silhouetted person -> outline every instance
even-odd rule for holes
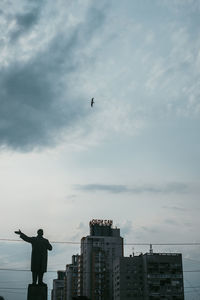
[[[48,251],[46,250],[52,250],[52,246],[51,245],[47,239],[43,238],[43,230],[39,229],[37,232],[38,235],[35,237],[29,237],[27,236],[19,230],[20,231],[15,231],[16,234],[19,234],[21,239],[32,244],[32,245],[31,268],[33,281],[33,285],[34,285],[38,282],[39,285],[45,285],[43,282],[43,276],[44,274],[47,270],[47,265]]]

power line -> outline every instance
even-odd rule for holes
[[[197,292],[200,292],[198,291],[200,288],[199,286],[189,286],[191,287],[187,286],[189,287],[184,287],[184,289],[190,289],[186,291],[189,292],[194,292],[196,291],[191,291],[191,289],[197,289]]]
[[[21,269],[7,268],[0,268],[0,271],[8,271],[19,272],[17,271],[22,272],[29,272],[32,270],[25,269]],[[53,272],[53,273],[57,272],[57,270],[53,271],[55,270],[50,270],[46,271],[49,273]]]
[[[32,270],[28,269],[23,269],[7,268],[0,268],[0,271],[11,271],[16,272],[14,271],[25,272],[29,272]],[[184,270],[183,273],[199,273],[200,271],[200,270]],[[101,274],[105,271],[99,272],[94,272],[84,271],[81,273],[90,273]],[[47,273],[52,273],[52,272],[54,273],[58,271],[59,270],[48,270]],[[110,270],[106,272],[112,273],[116,273],[114,271]],[[122,273],[128,273],[126,272],[119,272]],[[63,271],[65,271],[64,269]]]
[[[24,290],[27,288],[20,288],[22,287],[17,288],[11,287],[0,287],[1,291],[3,289],[7,290],[5,289],[14,290]]]
[[[188,283],[190,286],[190,288],[192,288],[194,293],[199,296],[200,294],[200,290],[199,292],[198,288],[194,287],[189,280],[185,278],[185,279]],[[193,291],[188,291],[191,292]]]
[[[173,243],[151,243],[153,242],[146,243],[148,242],[140,243],[135,243],[130,242],[126,243],[123,243],[123,245],[128,246],[149,246],[150,244],[154,246],[173,246],[171,245],[178,246],[200,246],[200,242],[191,242]],[[80,245],[81,243],[82,242],[74,241],[49,241],[53,244],[65,244]],[[0,241],[5,242],[23,242],[22,240],[12,239],[4,238],[0,238]],[[121,243],[111,242],[108,244],[117,244],[121,245]],[[93,244],[91,243],[84,243],[84,245],[87,244]]]
[[[28,288],[18,287],[20,288],[8,287],[0,287],[0,290],[8,290],[6,289],[11,290],[25,290]],[[191,286],[193,287],[189,286],[188,287],[184,287],[184,289],[196,288],[199,289],[200,287],[200,286]],[[130,290],[135,290],[131,288],[132,289],[127,289]],[[70,289],[73,290],[75,289]],[[126,288],[125,290],[127,290]]]
[[[184,257],[185,260],[189,260],[195,262],[200,263],[200,260],[198,260],[191,258]]]
[[[25,291],[21,291],[7,290],[2,290],[5,294],[9,294],[7,293],[12,294],[16,294],[14,295],[18,294],[22,294],[21,295],[27,292],[24,290]],[[1,289],[0,288],[0,290],[1,290]]]

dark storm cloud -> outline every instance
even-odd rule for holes
[[[55,55],[48,53],[46,58],[45,53],[34,60],[30,61],[24,65],[18,64],[7,69],[0,78],[1,107],[0,116],[0,135],[1,145],[7,145],[13,148],[30,148],[50,143],[58,129],[68,125],[77,118],[77,113],[72,103],[67,99],[66,103],[61,104],[62,90],[56,87],[59,83],[59,78],[61,70],[61,66],[55,63]]]
[[[37,8],[35,8],[30,12],[28,12],[24,14],[20,14],[16,15],[15,19],[16,21],[16,27],[13,31],[10,37],[10,41],[12,42],[22,34],[28,32],[36,23],[39,17],[39,12],[41,11]]]
[[[35,9],[31,12],[29,12],[25,14],[23,14],[16,16],[17,21],[18,25],[24,28],[25,29],[27,29],[31,27],[37,20],[38,19],[39,11],[38,9]]]
[[[146,192],[151,193],[165,194],[172,193],[184,193],[188,192],[189,188],[189,186],[183,183],[170,183],[164,186],[152,185],[146,185],[131,187],[124,185],[119,185],[95,184],[79,185],[75,185],[74,188],[78,190],[86,191],[91,192],[97,192],[101,191],[119,194],[120,193],[131,193],[135,194],[146,193]]]
[[[0,80],[0,146],[20,150],[27,151],[40,147],[53,144],[58,141],[61,133],[66,129],[71,129],[71,127],[77,125],[79,121],[87,115],[87,111],[83,101],[74,96],[73,88],[69,86],[68,80],[72,74],[79,71],[80,63],[87,62],[87,58],[79,50],[79,54],[75,51],[83,48],[89,43],[92,36],[98,28],[103,23],[104,17],[103,8],[95,9],[91,6],[86,17],[86,21],[69,32],[59,33],[49,42],[45,49],[37,51],[28,61],[17,60],[6,66],[1,67]],[[16,16],[19,31],[14,34],[19,35],[24,31],[31,30],[39,18],[39,13],[38,6],[27,13]],[[13,31],[10,38],[14,38]],[[65,82],[62,81],[65,77]]]
[[[43,0],[39,1],[25,1],[26,7],[23,12],[18,13],[14,11],[11,15],[8,12],[7,16],[5,11],[5,16],[8,22],[10,23],[15,20],[15,27],[11,30],[9,38],[10,42],[11,43],[15,43],[18,38],[24,34],[29,33],[30,29],[31,31],[40,19],[40,13],[42,12],[43,8],[44,1]]]

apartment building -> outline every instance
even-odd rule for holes
[[[80,273],[82,276],[79,280],[79,286],[82,287],[82,295],[86,296],[93,300],[113,300],[113,264],[115,259],[123,256],[123,239],[120,235],[120,229],[111,227],[113,224],[111,220],[92,220],[89,225],[90,227],[90,235],[86,236],[81,239],[81,256]]]
[[[132,299],[137,300],[184,300],[183,274],[182,261],[182,255],[179,253],[146,253],[138,256],[134,256],[117,258],[114,263],[114,275],[113,279],[114,285],[114,300],[128,300]]]

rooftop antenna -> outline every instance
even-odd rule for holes
[[[153,254],[153,251],[152,244],[150,244],[150,254]]]

